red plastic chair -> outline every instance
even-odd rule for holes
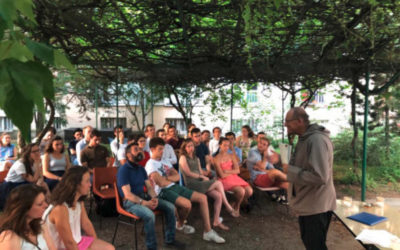
[[[125,224],[128,225],[134,225],[134,229],[135,249],[138,249],[137,236],[137,223],[135,223],[141,219],[137,216],[127,211],[122,207],[122,203],[120,195],[119,196],[117,185],[115,181],[113,187],[115,193],[116,207],[118,214],[118,218],[112,240],[112,244],[114,244],[115,239],[118,228],[119,223]],[[162,215],[162,211],[156,210],[154,212],[155,215]],[[164,235],[164,221],[162,216],[162,221],[163,237]],[[129,222],[123,220],[124,217],[129,219]]]
[[[5,178],[6,178],[7,174],[8,174],[8,170],[3,170],[5,171],[1,171],[0,174],[0,183],[3,183]]]

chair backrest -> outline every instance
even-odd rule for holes
[[[7,174],[8,174],[8,170],[3,170],[5,171],[1,171],[0,174],[0,183],[3,183],[5,178],[6,178]]]
[[[124,209],[122,207],[121,202],[121,198],[119,194],[118,188],[116,182],[113,183],[115,192],[116,206],[117,212],[121,214],[122,212],[123,214]]]
[[[93,185],[96,189],[100,190],[100,186],[106,184],[112,185],[116,180],[116,177],[118,169],[114,167],[110,167],[104,168],[98,167],[100,168],[94,168],[93,171]]]

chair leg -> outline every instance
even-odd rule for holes
[[[137,250],[138,248],[138,244],[137,239],[138,241],[137,236],[137,224],[135,219],[134,224],[135,238],[135,249]]]
[[[112,240],[112,244],[114,245],[114,243],[115,239],[119,224],[120,216],[119,216],[117,220],[116,226],[115,229]]]

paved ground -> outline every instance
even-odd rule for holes
[[[283,206],[271,201],[261,193],[257,193],[257,206],[248,214],[244,214],[239,218],[233,218],[224,211],[222,215],[226,224],[232,229],[228,232],[223,232],[219,230],[220,235],[226,239],[227,243],[219,245],[202,240],[202,224],[199,215],[198,207],[195,205],[187,222],[196,228],[196,233],[192,235],[184,235],[177,232],[176,239],[187,244],[187,249],[227,249],[231,250],[240,249],[286,249],[290,250],[297,249],[304,249],[301,241],[296,217]],[[327,242],[329,249],[337,250],[350,249],[363,249],[360,245],[344,227],[339,221],[333,218],[328,234],[328,238]],[[121,225],[118,230],[115,245],[117,249],[134,249],[134,231],[132,226]],[[116,218],[107,218],[103,219],[103,228],[100,230],[98,217],[92,219],[99,237],[107,241],[111,242],[112,236],[116,223]],[[138,249],[145,249],[144,242],[144,238],[142,222],[138,222]],[[160,249],[164,249],[161,244],[162,240],[161,220],[158,216],[157,221],[157,235]],[[400,199],[395,199],[386,202],[393,202],[393,204],[400,204]]]

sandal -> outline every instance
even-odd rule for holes
[[[229,211],[228,209],[228,212],[231,216],[236,218],[240,216],[239,212],[232,208],[233,209]]]
[[[225,225],[221,222],[219,224],[215,225],[213,225],[214,228],[218,228],[217,227],[225,231],[229,231],[231,229],[229,227]]]

